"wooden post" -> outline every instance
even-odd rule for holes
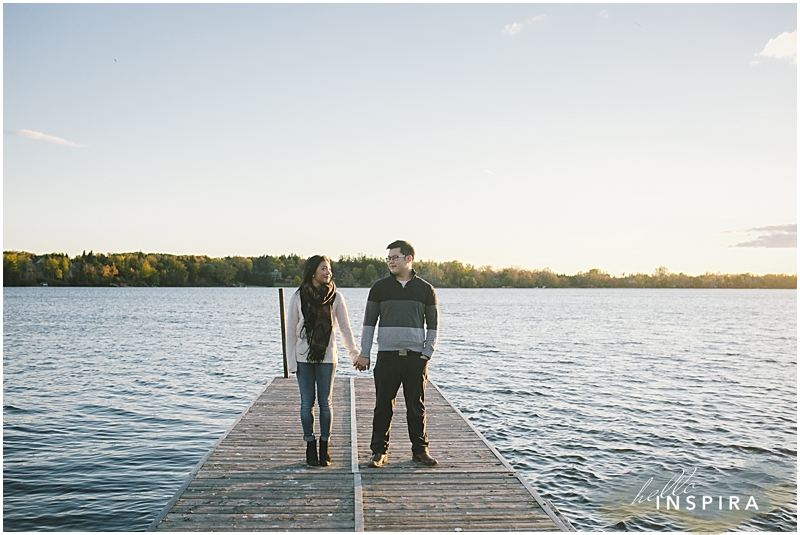
[[[284,293],[284,289],[279,287],[280,316],[281,320],[281,334],[282,342],[283,362],[284,378],[288,378],[289,376],[287,357],[286,338],[286,320],[285,316]]]

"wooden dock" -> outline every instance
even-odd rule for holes
[[[299,415],[299,392],[295,378],[274,378],[193,470],[188,479],[153,522],[148,530],[176,531],[575,531],[551,503],[545,501],[502,457],[430,381],[425,398],[432,455],[440,461],[438,466],[428,467],[412,462],[401,389],[397,399],[386,468],[368,468],[374,389],[372,378],[336,378],[333,397],[332,467],[310,467],[305,464],[305,449]]]

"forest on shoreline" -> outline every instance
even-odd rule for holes
[[[295,254],[275,256],[213,258],[206,256],[134,252],[105,254],[85,252],[72,258],[62,253],[38,255],[26,252],[3,251],[3,286],[90,286],[193,287],[268,286],[297,286],[302,276],[302,268],[306,259]],[[454,260],[446,262],[415,261],[414,266],[420,276],[439,288],[531,288],[535,287],[562,288],[742,288],[797,289],[797,275],[775,274],[764,275],[707,273],[697,276],[672,273],[664,267],[659,267],[651,274],[633,273],[615,277],[597,269],[572,275],[558,274],[549,269],[531,270],[512,267],[497,269],[487,266],[477,267]],[[376,280],[389,274],[383,258],[360,256],[342,256],[331,262],[336,284],[343,287],[370,287]]]

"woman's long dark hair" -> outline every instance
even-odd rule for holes
[[[304,266],[303,278],[301,286],[309,285],[313,285],[312,280],[318,267],[324,261],[328,261],[330,264],[330,259],[324,255],[314,255],[307,260]]]

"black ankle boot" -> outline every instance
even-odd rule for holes
[[[331,460],[329,448],[329,442],[320,440],[319,453],[319,466],[331,466]]]
[[[306,455],[306,461],[308,465],[314,466],[318,466],[319,463],[317,453],[317,443],[316,438],[315,440],[306,442],[307,446]]]

